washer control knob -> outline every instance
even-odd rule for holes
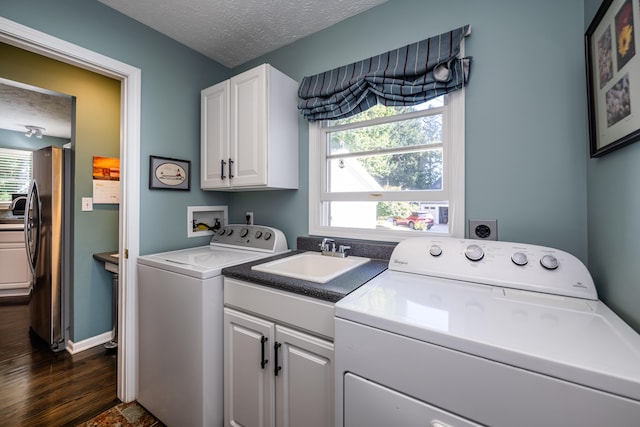
[[[222,236],[225,234],[226,230],[227,229],[221,228],[220,228],[218,232],[219,235]]]
[[[240,237],[245,238],[243,237],[247,236],[248,232],[249,232],[247,228],[242,228],[240,232]]]
[[[540,263],[545,269],[549,270],[553,270],[557,269],[559,265],[558,261],[556,257],[552,255],[545,255],[541,258]]]
[[[479,245],[475,244],[470,244],[465,250],[465,254],[466,258],[472,261],[479,261],[484,257],[484,253],[482,249]]]
[[[430,255],[437,257],[441,255],[442,254],[442,250],[440,246],[436,245],[432,245],[429,250]]]
[[[255,238],[259,239],[262,236],[262,232],[259,230],[258,229],[255,233]]]
[[[233,234],[234,230],[231,228],[227,230],[227,235],[230,236]]]
[[[523,266],[527,264],[528,263],[528,259],[527,255],[522,252],[517,252],[512,255],[511,260],[512,258],[513,263],[519,266]]]
[[[264,238],[265,240],[269,240],[272,236],[271,232],[265,232],[264,234]]]

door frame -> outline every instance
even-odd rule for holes
[[[33,29],[0,16],[0,42],[11,45],[121,81],[121,126],[120,130],[121,176],[121,200],[119,216],[119,276],[118,303],[120,308],[118,318],[120,327],[117,372],[117,397],[124,402],[134,401],[137,396],[137,285],[136,266],[139,253],[139,231],[137,225],[139,221],[140,179],[140,117],[141,95],[141,70],[132,66]]]

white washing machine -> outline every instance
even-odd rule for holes
[[[336,427],[429,426],[435,427],[484,425],[497,427],[588,426],[640,426],[640,336],[599,300],[590,274],[580,261],[568,253],[544,247],[515,243],[427,237],[406,240],[398,244],[391,257],[389,269],[335,304]]]
[[[210,245],[138,257],[138,312],[139,332],[138,401],[155,416],[168,426],[221,426],[223,422],[223,286],[222,268],[274,255],[288,250],[286,239],[282,231],[269,227],[250,225],[227,225],[214,234]]]

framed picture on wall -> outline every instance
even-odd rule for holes
[[[190,161],[156,156],[150,156],[149,189],[160,189],[181,190],[190,191]]]
[[[640,139],[640,58],[638,33],[634,23],[640,22],[639,0],[605,0],[585,33],[585,42],[587,65],[587,87],[590,157],[598,157],[636,141]]]

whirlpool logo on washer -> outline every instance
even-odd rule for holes
[[[399,259],[394,259],[393,262],[395,264],[403,265],[407,265],[408,263],[407,261],[397,260]]]

